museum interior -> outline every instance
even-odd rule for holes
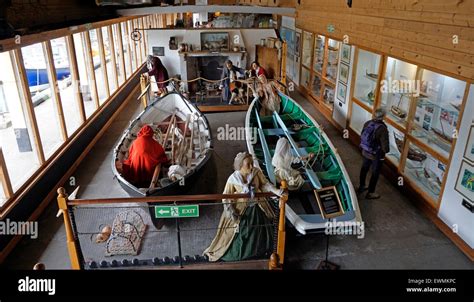
[[[434,0],[217,0],[137,1],[11,0],[0,3],[0,268],[9,270],[58,269],[99,270],[122,269],[257,269],[261,270],[372,269],[474,269],[474,1]]]

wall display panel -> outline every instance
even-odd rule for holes
[[[327,60],[325,69],[324,74],[327,80],[328,80],[335,85],[336,80],[338,71],[339,57],[339,50],[341,43],[337,41],[332,39],[328,39],[327,54]]]

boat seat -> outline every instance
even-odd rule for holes
[[[265,129],[263,130],[265,135],[268,136],[284,136],[285,134],[283,130],[284,129],[278,128],[275,128],[271,129]],[[290,136],[296,133],[293,131],[289,131]]]

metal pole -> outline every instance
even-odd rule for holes
[[[179,218],[176,218],[177,237],[178,241],[178,246],[179,260],[180,268],[183,268],[182,259],[181,241],[180,240],[180,231]]]

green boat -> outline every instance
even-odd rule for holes
[[[298,191],[290,191],[289,198],[286,209],[286,217],[298,232],[302,234],[323,232],[327,229],[329,219],[333,223],[342,223],[346,226],[351,225],[360,227],[362,222],[356,194],[347,172],[340,157],[328,137],[322,130],[319,124],[298,104],[288,96],[280,92],[278,94],[281,100],[280,113],[275,112],[271,115],[265,116],[259,116],[260,104],[257,98],[252,102],[246,115],[247,145],[249,152],[256,158],[255,165],[261,168],[271,182],[277,185],[272,160],[277,142],[280,137],[286,137],[292,148],[292,152],[295,157],[303,158],[310,153],[314,154],[315,158],[311,160],[311,164],[304,165],[298,169],[305,180],[304,184]],[[341,211],[334,216],[321,214],[321,210],[316,197],[317,193],[332,187],[334,187],[339,200]],[[258,135],[253,135],[255,128]]]

